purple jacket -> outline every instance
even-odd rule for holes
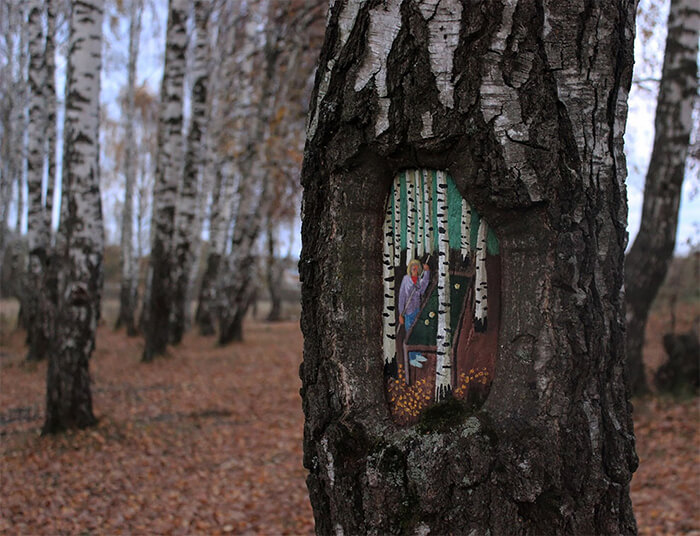
[[[408,274],[404,275],[401,285],[399,295],[399,314],[407,315],[417,311],[420,307],[422,297],[428,287],[430,279],[430,271],[426,270],[418,280],[416,284],[413,283],[411,278]]]

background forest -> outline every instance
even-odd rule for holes
[[[328,9],[326,0],[125,0],[85,1],[85,13],[67,0],[0,0],[0,406],[1,478],[0,531],[11,533],[226,533],[299,534],[314,531],[301,462],[302,419],[298,374],[302,343],[298,323],[301,196],[300,173],[309,108]],[[665,334],[697,336],[700,325],[699,101],[695,98],[673,261],[640,337],[642,379],[633,403],[640,467],[631,486],[640,533],[655,534],[700,531],[698,512],[698,368],[684,369],[691,385],[671,385],[658,377],[671,349]],[[630,245],[640,224],[663,63],[669,2],[644,0],[639,4],[634,76],[626,138]],[[94,44],[80,35],[102,35]]]

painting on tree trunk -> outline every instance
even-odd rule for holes
[[[493,377],[500,315],[500,261],[498,240],[486,222],[461,195],[452,179],[445,172],[430,170],[407,170],[396,177],[387,200],[384,223],[383,266],[384,301],[383,320],[383,345],[387,398],[393,418],[399,424],[409,424],[417,421],[422,411],[431,405],[453,396],[478,406],[486,399]]]

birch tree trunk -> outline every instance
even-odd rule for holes
[[[129,8],[129,46],[127,70],[127,92],[125,116],[125,145],[124,162],[125,196],[121,227],[121,265],[120,308],[115,329],[125,325],[127,336],[135,336],[137,332],[135,321],[135,313],[138,295],[137,261],[134,249],[134,216],[133,212],[137,157],[134,127],[136,111],[135,100],[135,95],[137,80],[137,65],[139,53],[139,45],[141,29],[141,13],[143,4],[142,0],[131,0]]]
[[[47,355],[50,333],[48,318],[40,304],[44,293],[43,284],[44,271],[47,265],[49,252],[49,234],[43,197],[43,182],[46,151],[46,129],[44,92],[45,86],[44,34],[42,21],[44,8],[42,0],[32,0],[28,5],[29,61],[28,76],[29,98],[29,109],[27,167],[28,208],[27,227],[27,238],[29,253],[24,293],[24,306],[27,322],[27,340],[29,347],[27,360],[34,361],[43,359]]]
[[[649,310],[667,273],[673,254],[677,230],[678,216],[692,121],[693,104],[697,96],[698,83],[697,72],[698,44],[700,28],[700,8],[694,0],[672,0],[668,20],[668,32],[656,112],[654,145],[646,178],[640,230],[626,258],[625,265],[625,290],[627,305],[627,344],[628,376],[632,394],[642,394],[648,391],[643,362],[643,347]]]
[[[95,345],[95,333],[100,313],[100,302],[103,277],[102,266],[104,235],[99,184],[99,106],[103,4],[101,0],[85,1],[72,4],[67,72],[66,111],[64,130],[64,158],[61,219],[57,241],[58,280],[57,319],[52,341],[47,376],[47,396],[46,417],[42,433],[55,433],[68,428],[83,428],[96,423],[92,408],[88,362]]]
[[[47,29],[44,53],[45,77],[44,87],[45,115],[46,123],[45,127],[47,160],[47,179],[45,203],[45,227],[49,236],[52,236],[52,216],[53,212],[56,178],[57,180],[56,165],[57,139],[57,100],[55,79],[56,75],[55,52],[56,16],[56,7],[55,0],[45,0],[47,19]]]
[[[318,534],[634,534],[636,530],[628,486],[637,463],[624,371],[623,255],[626,241],[625,166],[622,142],[632,68],[635,2],[628,0],[580,4],[546,0],[540,3],[490,0],[472,8],[458,0],[434,2],[338,0],[332,4],[312,101],[302,175],[304,189],[301,261],[304,361],[300,371],[305,419],[304,464]],[[391,418],[383,384],[384,285],[382,279],[385,210],[393,178],[405,169],[429,169],[449,173],[459,191],[499,237],[502,304],[495,371],[488,398],[478,411],[451,397],[427,410],[416,425],[398,426]]]
[[[142,360],[146,362],[152,361],[154,357],[165,353],[169,337],[169,320],[173,302],[173,247],[176,203],[182,168],[181,164],[183,116],[183,91],[187,37],[187,0],[170,0],[169,5],[164,72],[162,81],[158,139],[158,151],[154,192],[153,231],[151,251],[151,276],[150,293],[146,306],[149,310],[147,315],[148,325],[145,331],[145,346]]]
[[[209,56],[208,37],[208,21],[211,8],[208,1],[194,0],[195,34],[194,56],[192,70],[191,122],[187,142],[183,179],[178,200],[175,234],[173,276],[173,301],[170,320],[170,342],[176,345],[180,342],[184,333],[189,281],[194,259],[194,251],[191,247],[195,241],[194,233],[199,178],[202,167],[203,132],[206,127],[208,79],[208,60]]]

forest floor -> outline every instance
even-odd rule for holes
[[[43,421],[46,365],[24,363],[23,333],[8,328],[6,311],[0,351],[0,533],[16,535],[163,534],[313,534],[313,518],[306,490],[302,456],[303,418],[299,388],[298,368],[302,358],[302,338],[297,321],[272,324],[248,322],[245,342],[219,349],[213,339],[190,335],[166,357],[148,365],[140,363],[143,342],[101,325],[96,350],[90,363],[94,411],[100,422],[95,428],[44,438],[39,433]],[[682,401],[651,397],[634,401],[634,417],[640,466],[632,482],[632,498],[641,535],[700,534],[700,447],[698,441],[700,410],[697,398]]]

